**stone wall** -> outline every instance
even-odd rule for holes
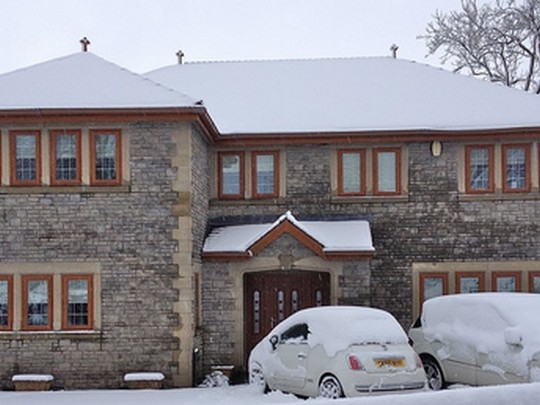
[[[323,219],[360,218],[369,220],[376,252],[371,262],[371,275],[368,294],[364,285],[358,292],[362,302],[388,310],[396,316],[403,326],[408,327],[412,320],[412,263],[429,262],[540,260],[540,250],[536,248],[540,241],[540,196],[537,189],[524,197],[519,195],[500,197],[469,199],[459,193],[460,155],[463,145],[457,142],[444,142],[442,156],[434,157],[430,154],[429,141],[406,144],[408,160],[408,194],[404,197],[355,200],[334,198],[331,193],[333,151],[331,146],[303,146],[285,147],[287,190],[286,197],[265,205],[265,213],[274,214],[276,218],[290,208],[299,220],[317,217]],[[210,209],[210,218],[254,216],[260,211],[260,202],[243,201],[232,203],[213,202]],[[344,274],[341,284],[343,290],[354,291],[353,283]],[[355,263],[350,263],[350,273],[354,273]]]
[[[179,343],[172,330],[179,327],[181,321],[172,306],[178,299],[178,292],[173,286],[173,282],[178,276],[178,270],[171,260],[177,244],[172,237],[172,231],[177,225],[177,220],[170,210],[178,196],[170,186],[176,174],[171,165],[171,155],[175,149],[170,135],[184,124],[142,123],[122,125],[123,135],[129,137],[131,179],[128,185],[109,191],[70,192],[67,188],[63,192],[51,193],[43,186],[43,192],[37,191],[0,194],[0,256],[3,265],[34,262],[37,270],[46,263],[95,263],[100,269],[100,283],[99,311],[101,328],[91,333],[61,332],[6,332],[0,334],[0,350],[2,357],[0,364],[0,387],[10,387],[10,377],[16,373],[52,373],[55,377],[54,386],[66,388],[90,388],[121,387],[123,373],[143,370],[162,371],[167,377],[167,384],[171,384],[171,375],[178,372],[172,353],[178,349]],[[116,128],[119,124],[107,124]]]

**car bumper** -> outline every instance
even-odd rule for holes
[[[426,389],[426,385],[425,382],[414,382],[416,383],[398,384],[383,384],[361,385],[355,385],[354,388],[356,392],[362,394],[379,393],[408,391],[422,391]]]

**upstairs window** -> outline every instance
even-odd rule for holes
[[[279,164],[279,157],[278,152],[253,152],[251,156],[252,162],[252,184],[253,196],[256,198],[263,198],[276,197],[279,192],[279,174],[278,170]]]
[[[52,329],[52,275],[29,275],[22,278],[23,286],[23,311],[22,328],[25,330],[47,330]]]
[[[0,330],[8,330],[12,328],[13,298],[13,285],[12,276],[0,276]]]
[[[62,323],[62,329],[92,329],[93,325],[93,298],[92,275],[62,275],[63,316]]]
[[[11,184],[17,186],[34,186],[40,184],[41,170],[41,154],[40,131],[10,131],[11,165]]]
[[[117,185],[121,183],[121,138],[119,130],[91,130],[90,135],[91,159],[91,183],[94,185]]]
[[[338,151],[338,194],[346,196],[348,195],[353,196],[362,195],[366,195],[366,152],[362,148],[357,150],[342,150]]]
[[[503,177],[503,192],[526,192],[530,191],[530,145],[524,145],[502,145],[502,157],[503,163],[502,167]]]
[[[240,152],[221,152],[219,155],[219,197],[226,199],[238,199],[244,197],[244,155]]]
[[[378,148],[373,150],[373,177],[374,195],[395,195],[400,194],[401,190],[400,152],[400,148]]]
[[[80,131],[74,130],[56,130],[50,132],[51,174],[51,185],[73,185],[80,184],[81,176],[81,135]]]
[[[466,191],[469,193],[489,193],[494,191],[494,172],[493,168],[494,154],[494,149],[492,145],[481,145],[479,146],[467,146],[465,150],[466,170]]]

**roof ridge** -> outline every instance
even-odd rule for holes
[[[191,65],[236,63],[262,63],[285,62],[304,62],[321,61],[344,60],[376,59],[394,59],[390,56],[340,56],[334,57],[328,56],[330,57],[317,57],[295,58],[287,58],[265,59],[264,58],[258,59],[242,59],[220,60],[211,60],[187,61],[182,64],[184,65]],[[397,60],[402,60],[409,61],[405,59],[396,59]]]

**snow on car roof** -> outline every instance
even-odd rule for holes
[[[540,294],[512,293],[477,293],[469,294],[448,295],[430,299],[423,303],[422,323],[426,338],[431,341],[436,340],[443,342],[446,346],[444,350],[454,351],[472,347],[482,353],[494,352],[500,354],[501,358],[508,357],[512,350],[505,342],[505,330],[510,328],[514,331],[518,330],[522,337],[522,358],[512,360],[513,364],[509,364],[503,358],[498,366],[515,368],[520,368],[522,373],[526,373],[526,364],[536,353],[540,352],[540,324],[537,319],[540,311]],[[452,353],[441,353],[442,357],[448,356]],[[496,358],[491,358],[494,363]]]
[[[310,346],[322,345],[329,356],[335,355],[338,351],[343,350],[353,344],[366,344],[370,343],[391,344],[407,343],[407,337],[402,328],[393,316],[387,312],[379,309],[365,307],[345,306],[326,306],[306,309],[295,313],[278,325],[270,334],[280,334],[290,327],[300,323],[307,323],[309,330],[308,342]]]

